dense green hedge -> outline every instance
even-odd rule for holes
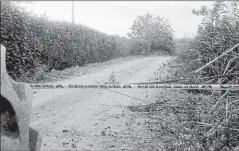
[[[72,67],[77,65],[80,66],[90,63],[101,62],[114,58],[131,55],[135,55],[139,54],[138,51],[142,51],[143,46],[142,42],[133,42],[129,39],[116,36],[110,36],[79,24],[74,25],[70,23],[61,21],[54,21],[50,20],[45,16],[39,16],[32,14],[10,2],[1,2],[1,43],[7,47],[7,68],[10,75],[14,78],[24,75],[25,76],[31,76],[35,73],[35,69],[44,65],[45,67],[45,72],[49,71],[52,69],[61,70],[68,67]]]

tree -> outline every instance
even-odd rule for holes
[[[129,37],[136,40],[142,40],[147,41],[149,46],[148,48],[150,48],[148,52],[157,51],[162,50],[162,49],[167,51],[171,53],[172,52],[174,48],[173,37],[173,31],[167,19],[157,16],[154,17],[154,16],[148,13],[146,13],[146,14],[142,16],[138,16],[134,22],[131,28],[130,27],[131,32],[129,33],[128,34]],[[153,46],[158,46],[156,47],[151,47]]]

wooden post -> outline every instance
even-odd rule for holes
[[[75,16],[74,11],[74,1],[72,1],[72,24],[76,23],[75,22],[75,17],[74,14]]]

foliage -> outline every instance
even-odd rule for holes
[[[187,91],[171,90],[160,93],[158,102],[143,108],[151,110],[149,117],[156,120],[158,123],[149,123],[153,132],[155,132],[151,134],[159,140],[164,142],[164,150],[211,150],[215,151],[224,150],[239,150],[239,116],[238,112],[239,104],[239,100],[238,92],[234,91],[199,91],[193,90]],[[230,53],[224,56],[204,69],[198,75],[189,74],[214,59],[239,42],[239,17],[238,19],[239,7],[238,2],[230,2],[216,1],[212,10],[203,6],[200,10],[193,10],[194,15],[201,15],[205,18],[199,26],[197,35],[193,38],[185,37],[176,41],[178,56],[176,61],[167,65],[172,73],[167,73],[179,79],[179,83],[204,83],[214,84],[218,83],[223,84],[238,84],[238,79],[239,63],[238,58],[239,54],[238,47]]]
[[[39,16],[28,12],[22,8],[18,6],[13,2],[3,1],[1,9],[1,42],[7,49],[7,69],[11,77],[17,80],[27,79],[26,77],[36,76],[37,77],[40,72],[36,71],[44,67],[43,72],[51,71],[52,69],[59,70],[75,66],[81,66],[89,63],[102,62],[114,58],[131,55],[139,55],[138,50],[133,50],[138,43],[134,43],[130,39],[124,38],[123,42],[119,42],[121,37],[110,36],[85,26],[76,24],[74,25],[64,21],[54,21],[50,20],[44,15]]]
[[[192,10],[193,14],[203,16],[204,18],[202,22],[199,26],[197,35],[190,43],[190,45],[186,51],[188,53],[195,54],[192,56],[185,56],[187,59],[192,61],[196,59],[199,62],[197,66],[199,67],[204,65],[213,59],[219,56],[227,50],[239,42],[239,2],[230,1],[232,2],[216,1],[212,9],[209,9],[204,6],[202,6],[200,10]],[[238,83],[238,72],[239,66],[238,57],[239,53],[238,48],[231,53],[219,59],[215,63],[211,64],[208,68],[204,69],[200,74],[201,77],[209,77],[203,81],[205,83]],[[219,75],[219,76],[228,75],[232,75],[219,78],[215,76]],[[182,62],[184,62],[182,58]]]
[[[116,40],[117,48],[115,52],[119,54],[117,55],[125,56],[123,57],[130,55],[148,55],[147,50],[147,42],[143,40],[139,40],[129,39],[125,37],[123,37],[115,36]]]
[[[154,16],[148,13],[142,16],[138,16],[134,22],[131,28],[131,32],[127,34],[130,38],[139,40],[143,40],[149,43],[148,50],[149,48],[148,53],[154,51],[166,50],[167,51],[171,53],[173,53],[174,48],[173,37],[173,31],[167,19],[157,16],[154,17]]]
[[[200,61],[199,59],[199,55],[200,55],[198,51],[192,48],[191,46],[194,41],[194,39],[189,37],[182,37],[184,38],[179,38],[175,40],[176,46],[177,59],[176,59],[174,64],[177,65],[176,71],[174,72],[177,72],[177,77],[173,77],[176,78],[178,78],[185,75],[185,73],[189,73],[196,70],[197,69],[203,65]]]

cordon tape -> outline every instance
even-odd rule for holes
[[[238,84],[230,85],[220,85],[216,84],[208,85],[209,84],[205,85],[199,84],[201,85],[193,84],[184,84],[186,85],[178,84],[130,84],[126,85],[118,84],[94,84],[90,85],[76,84],[30,84],[30,87],[34,89],[75,89],[96,88],[103,89],[108,88],[115,88],[126,89],[130,88],[149,89],[155,88],[158,89],[198,89],[217,90],[239,90],[239,86]]]

